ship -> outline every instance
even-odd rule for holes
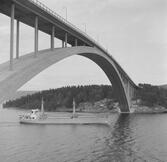
[[[78,115],[76,112],[76,103],[74,99],[73,100],[73,109],[72,114],[68,116],[64,116],[50,117],[44,112],[44,102],[42,97],[41,105],[41,109],[32,109],[31,112],[23,115],[19,116],[19,120],[21,124],[33,124],[50,125],[69,125],[86,124],[98,124],[109,125],[109,121],[107,117],[101,117],[86,115]]]

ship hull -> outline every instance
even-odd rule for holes
[[[34,124],[49,125],[70,125],[85,124],[101,124],[108,125],[109,123],[107,119],[105,118],[84,118],[78,117],[78,118],[62,117],[58,117],[56,118],[48,118],[43,120],[39,119],[35,120],[20,120],[20,123],[25,124]]]

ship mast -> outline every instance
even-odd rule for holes
[[[76,105],[74,97],[73,99],[73,117],[75,115],[76,111]]]
[[[41,113],[44,114],[44,103],[43,98],[42,96],[41,107]]]

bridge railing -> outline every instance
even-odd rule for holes
[[[109,54],[107,49],[106,49],[102,46],[94,39],[88,35],[88,34],[77,27],[64,18],[58,14],[42,3],[38,0],[27,0],[29,1],[40,8],[46,12],[60,21],[67,25],[71,28],[72,28],[85,37],[90,41],[98,48],[102,50],[104,52],[110,57],[114,60],[114,61],[121,69],[130,80],[131,80],[130,78],[122,68],[120,65],[113,56]]]
[[[64,23],[70,27],[74,29],[88,39],[92,42],[97,46],[101,48],[101,49],[107,53],[108,53],[106,49],[99,44],[98,42],[88,35],[88,34],[77,27],[64,18],[58,14],[42,3],[38,0],[27,0],[31,2],[42,9],[43,10],[49,14],[53,16],[57,19]]]

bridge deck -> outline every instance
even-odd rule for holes
[[[87,43],[87,45],[93,45],[92,40],[88,39],[86,33],[85,33],[77,28],[73,25],[58,15],[57,16],[57,17],[46,10],[45,10],[39,5],[30,0],[1,0],[0,3],[0,12],[10,17],[11,13],[11,5],[13,1],[14,1],[16,5],[15,10],[15,19],[19,20],[19,21],[32,27],[34,27],[35,20],[35,16],[38,16],[39,18],[39,27],[38,25],[39,30],[40,30],[45,33],[51,35],[51,31],[53,24],[55,27],[55,37],[57,37],[59,39],[64,41],[65,37],[65,33],[68,32],[68,40],[67,40],[69,44],[74,45],[75,43],[75,38],[79,39],[78,40],[78,46],[83,45],[83,43]]]

